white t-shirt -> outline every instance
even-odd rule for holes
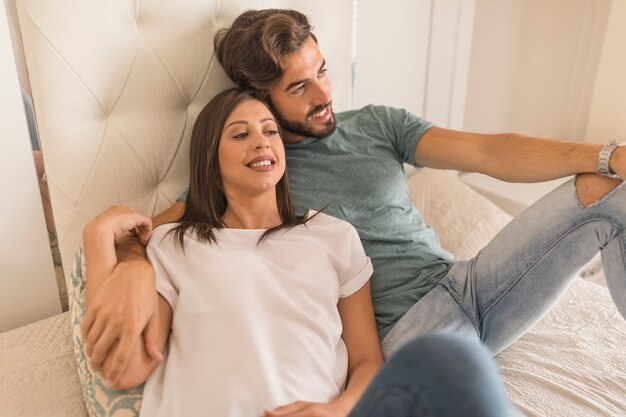
[[[259,417],[264,410],[296,401],[330,402],[344,389],[347,373],[347,350],[341,337],[342,326],[337,307],[338,300],[354,293],[367,282],[372,272],[371,260],[365,255],[356,230],[348,223],[320,213],[305,225],[272,233],[261,245],[256,244],[264,230],[222,229],[214,231],[218,244],[198,241],[189,231],[185,237],[184,255],[172,234],[164,237],[174,223],[155,228],[147,249],[148,256],[155,270],[157,291],[173,306],[173,321],[166,359],[158,366],[145,384],[141,416],[149,417],[202,416],[231,417]]]

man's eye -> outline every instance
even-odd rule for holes
[[[293,93],[298,94],[302,93],[304,90],[306,85],[302,84],[301,85],[294,89],[293,92]]]

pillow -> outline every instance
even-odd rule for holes
[[[472,258],[480,250],[511,220],[511,216],[467,185],[445,171],[425,168],[408,175],[407,182],[411,199],[425,220],[438,234],[442,247],[452,253],[460,260]]]
[[[81,325],[85,315],[85,277],[86,273],[84,253],[82,246],[78,249],[75,259],[68,290],[73,343],[74,352],[78,367],[78,372],[83,394],[83,398],[89,417],[135,417],[139,415],[142,399],[143,385],[129,390],[117,391],[107,386],[100,371],[94,373],[89,366],[84,347],[84,343],[81,333]]]

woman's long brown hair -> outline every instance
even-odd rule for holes
[[[216,95],[199,114],[192,131],[190,150],[190,186],[187,196],[184,213],[177,226],[171,229],[184,252],[184,234],[190,229],[199,240],[217,243],[213,230],[225,227],[223,217],[227,207],[227,200],[221,179],[218,152],[222,131],[225,123],[236,106],[247,100],[260,100],[256,92],[250,89],[233,88]],[[291,199],[286,169],[284,174],[276,186],[277,206],[282,223],[265,231],[259,239],[259,244],[272,233],[281,229],[294,227],[306,223],[310,219],[296,215]]]

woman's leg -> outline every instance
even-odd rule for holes
[[[390,357],[375,377],[348,417],[491,417],[502,417],[507,415],[507,404],[498,373],[487,351],[481,347],[477,340],[446,334],[433,333],[416,339],[407,344]]]

